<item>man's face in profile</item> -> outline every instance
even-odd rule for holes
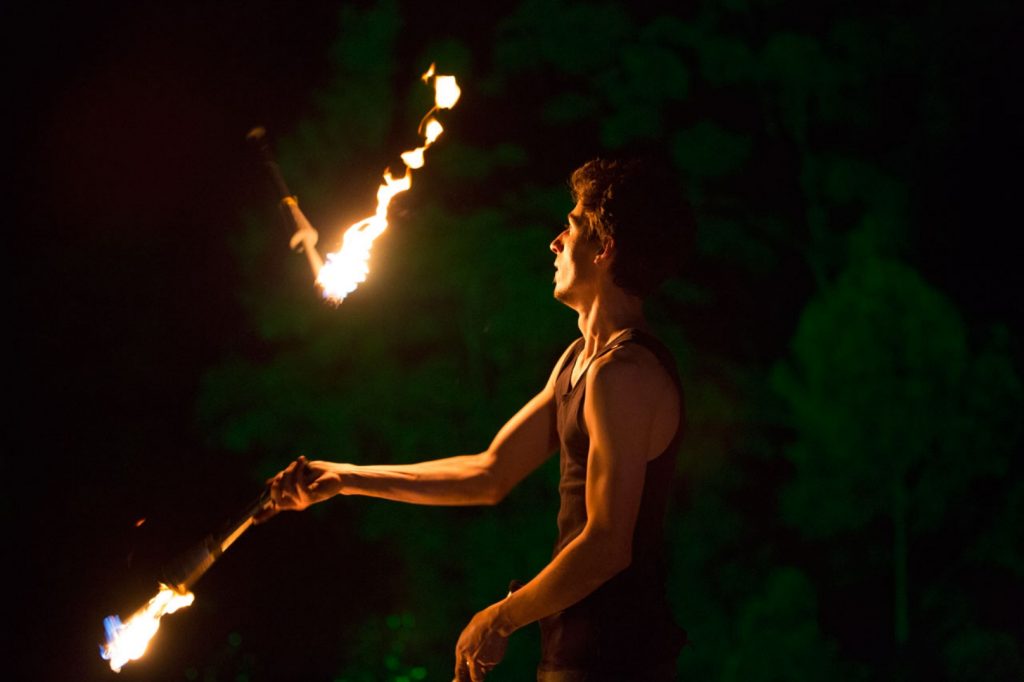
[[[567,217],[568,223],[564,230],[551,242],[550,248],[555,255],[554,265],[556,270],[554,278],[554,294],[555,298],[568,304],[575,300],[585,289],[593,284],[596,274],[594,259],[598,251],[598,244],[593,240],[585,237],[582,229],[587,219],[584,213],[582,202],[578,202]]]

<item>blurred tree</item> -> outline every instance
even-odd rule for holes
[[[879,515],[890,520],[894,582],[894,632],[897,642],[907,642],[910,626],[909,545],[915,531],[934,528],[941,521],[951,494],[978,477],[1005,472],[1014,439],[1006,430],[1021,405],[1021,386],[1007,359],[969,352],[965,327],[954,307],[906,265],[874,257],[855,261],[842,276],[807,305],[792,343],[793,361],[779,365],[772,380],[791,408],[798,438],[785,452],[796,468],[796,477],[783,493],[783,512],[788,520],[808,536],[819,537],[863,526]],[[996,362],[1004,372],[990,372]]]
[[[823,639],[818,629],[817,618],[817,605],[813,587],[807,577],[798,569],[784,567],[772,571],[760,592],[745,602],[738,616],[736,646],[725,655],[724,671],[720,679],[724,682],[755,681],[768,681],[847,679],[836,663],[837,651],[835,643]]]
[[[946,667],[950,680],[957,682],[1010,682],[1021,679],[1024,674],[1024,657],[1021,652],[1020,642],[1006,632],[996,632],[975,628],[966,628],[951,641],[945,651]]]

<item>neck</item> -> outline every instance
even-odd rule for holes
[[[646,329],[647,325],[643,310],[643,301],[638,297],[630,295],[617,287],[612,287],[600,291],[590,299],[573,307],[579,314],[578,326],[585,341],[583,356],[587,358],[597,352],[622,331],[629,328]]]

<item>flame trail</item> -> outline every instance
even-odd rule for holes
[[[324,297],[339,304],[365,280],[369,270],[368,264],[373,241],[388,228],[387,213],[392,197],[411,188],[411,171],[424,166],[424,153],[443,132],[443,127],[433,115],[439,110],[452,108],[458,100],[461,92],[454,76],[435,74],[435,67],[433,63],[421,79],[426,83],[434,81],[435,95],[435,104],[422,120],[418,130],[424,136],[424,145],[400,155],[406,169],[404,174],[396,179],[388,169],[383,176],[384,182],[379,188],[377,194],[377,208],[375,214],[348,227],[343,236],[341,249],[328,255],[317,276],[316,282],[322,288]]]
[[[107,643],[101,646],[101,655],[104,660],[109,660],[111,669],[115,672],[120,672],[121,668],[131,660],[137,660],[145,653],[149,643],[157,631],[162,617],[192,604],[195,596],[190,592],[181,592],[161,583],[159,591],[145,606],[140,609],[123,624],[117,615],[104,618],[104,625],[107,636]]]

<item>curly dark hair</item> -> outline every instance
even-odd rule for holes
[[[614,241],[615,255],[611,272],[614,283],[629,293],[643,297],[650,295],[669,277],[677,273],[692,247],[694,228],[694,219],[678,178],[666,164],[647,158],[622,160],[597,158],[587,162],[571,174],[570,185],[574,200],[582,202],[585,220],[581,227],[586,238],[605,244],[610,239]]]

